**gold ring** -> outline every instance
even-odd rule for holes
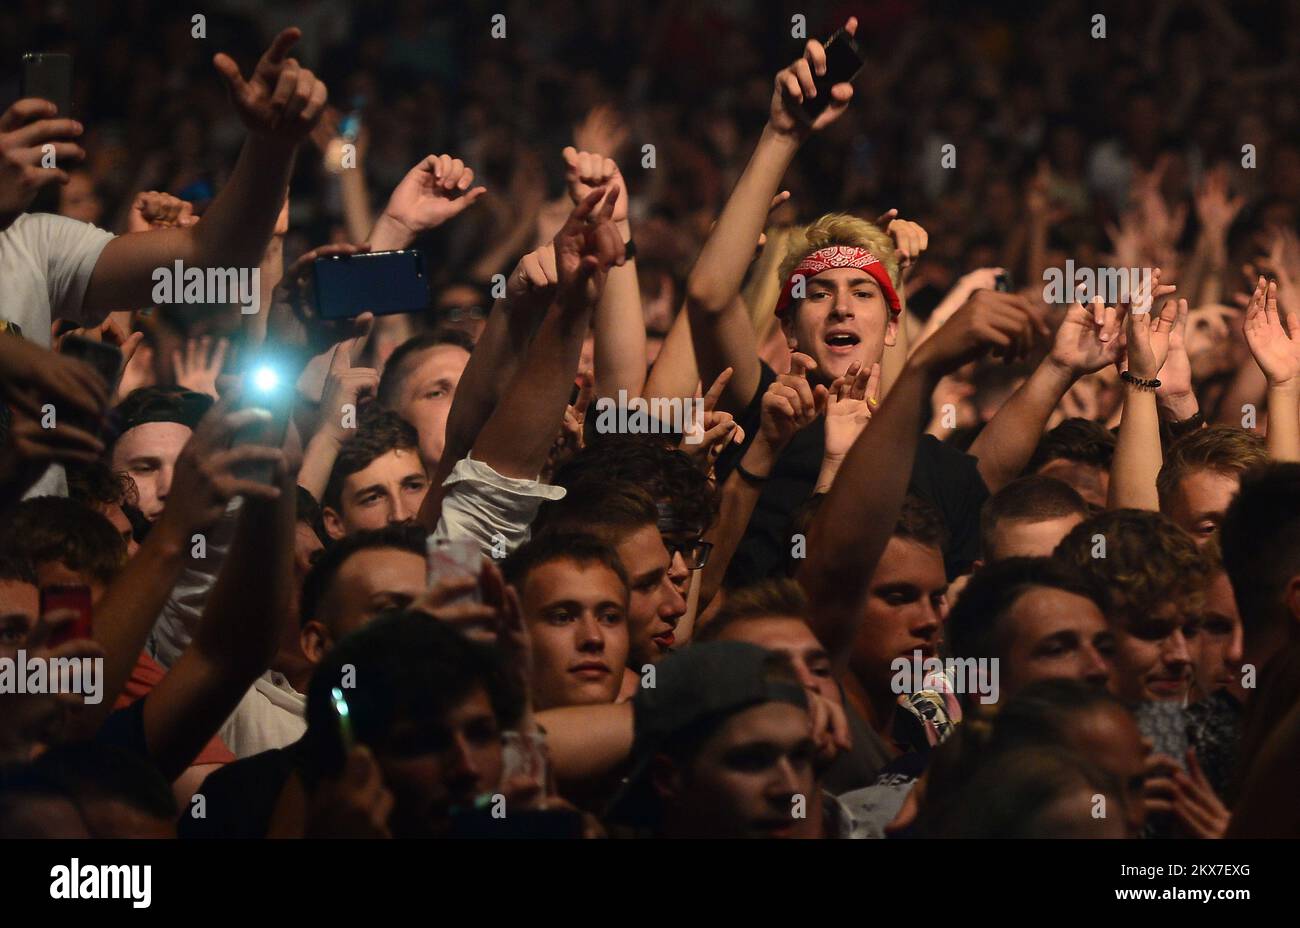
[[[873,409],[879,407],[879,401],[872,397],[868,397],[867,400],[869,406]]]

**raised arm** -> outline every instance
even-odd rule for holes
[[[1268,380],[1268,416],[1267,445],[1270,456],[1279,461],[1300,461],[1300,316],[1293,312],[1287,312],[1284,328],[1277,301],[1277,284],[1260,277],[1248,308],[1244,328],[1247,342],[1258,365]]]
[[[292,594],[296,499],[297,453],[259,446],[240,446],[217,454],[211,464],[237,457],[276,462],[274,486],[233,478],[224,487],[233,495],[243,495],[244,503],[226,561],[207,602],[193,641],[146,699],[144,710],[145,733],[151,757],[169,779],[184,770],[229,716],[256,678],[267,669],[281,640]]]
[[[97,261],[83,300],[84,316],[97,319],[111,311],[153,305],[154,270],[169,267],[177,260],[194,267],[257,268],[266,250],[287,192],[297,146],[319,119],[327,98],[326,86],[287,53],[302,35],[296,27],[282,31],[256,65],[250,80],[245,80],[235,62],[222,52],[214,57],[214,64],[229,86],[232,102],[250,132],[230,179],[198,223],[188,227],[120,236],[107,244]]]
[[[474,443],[473,456],[503,476],[535,480],[546,461],[570,397],[583,342],[596,304],[600,300],[610,269],[624,263],[624,243],[612,219],[619,193],[617,188],[595,188],[574,210],[554,240],[554,249],[557,280],[554,303],[546,314],[510,387],[503,395]]]
[[[946,324],[911,355],[896,382],[847,455],[813,523],[809,536],[808,555],[796,577],[809,595],[814,632],[830,654],[837,673],[845,670],[865,609],[865,600],[872,574],[893,532],[910,480],[917,444],[929,414],[929,396],[941,377],[994,348],[1013,358],[1025,355],[1032,346],[1037,329],[1035,317],[1015,303],[991,299],[991,291],[979,291]]]
[[[719,407],[734,414],[748,406],[759,384],[760,372],[756,336],[747,314],[738,311],[735,300],[752,257],[752,246],[762,231],[768,210],[784,175],[803,141],[813,132],[822,129],[843,115],[854,90],[845,82],[831,87],[832,103],[809,125],[800,109],[804,98],[815,93],[814,76],[826,73],[826,56],[821,42],[809,40],[802,58],[777,74],[769,117],[757,146],[696,261],[687,282],[687,312],[701,380],[711,383],[726,366],[735,371]],[[844,29],[851,35],[856,31],[857,18],[850,17]]]
[[[1122,353],[1124,320],[1121,312],[1097,299],[1088,309],[1076,301],[1069,309],[1056,333],[1052,350],[1020,387],[1001,407],[972,444],[969,452],[978,459],[978,469],[990,491],[996,492],[1020,474],[1030,459],[1053,411],[1078,379],[1116,362]],[[1026,298],[995,292],[991,298],[1015,301],[1027,311],[1032,311]],[[1040,330],[1045,336],[1049,330],[1039,321]]]
[[[258,410],[229,411],[229,403],[219,403],[205,416],[177,459],[167,505],[135,556],[130,559],[96,605],[93,636],[105,651],[104,699],[98,706],[89,708],[79,723],[87,726],[86,733],[92,733],[109,711],[128,680],[149,635],[189,560],[198,534],[207,532],[220,520],[232,498],[240,493],[256,497],[271,495],[270,487],[238,479],[233,470],[241,463],[278,459],[279,451],[251,446],[226,449],[236,430],[259,419]]]
[[[1126,351],[1128,367],[1124,386],[1124,405],[1109,486],[1108,507],[1158,510],[1160,505],[1155,482],[1163,462],[1155,388],[1147,385],[1156,380],[1168,354],[1170,337],[1179,315],[1187,313],[1186,300],[1167,299],[1157,315],[1154,300],[1146,313],[1129,313]]]
[[[646,381],[645,325],[634,257],[630,255],[622,265],[611,268],[594,315],[594,362],[596,395],[617,398],[620,390],[626,390],[628,398],[640,396]],[[610,158],[569,146],[562,150],[566,165],[566,181],[570,197],[575,205],[581,202],[594,187],[619,190],[612,219],[623,241],[628,242],[632,237],[629,219],[626,184],[616,163]]]

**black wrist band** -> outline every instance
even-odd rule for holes
[[[1128,370],[1121,372],[1121,378],[1125,382],[1144,389],[1158,389],[1161,385],[1161,381],[1155,378],[1147,379],[1139,378],[1131,374]]]
[[[753,485],[760,485],[768,480],[769,476],[762,476],[756,475],[745,469],[739,462],[735,467],[735,472],[745,481]]]
[[[625,258],[628,260],[635,258],[637,252],[635,243],[633,239],[629,238],[625,243]]]
[[[1174,437],[1178,437],[1201,429],[1205,422],[1202,412],[1199,410],[1194,414],[1186,419],[1167,422],[1166,426],[1170,433]]]

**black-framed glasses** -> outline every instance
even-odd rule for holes
[[[705,565],[714,546],[713,543],[697,539],[683,542],[675,542],[665,539],[664,543],[671,557],[680,554],[689,570],[700,570]]]

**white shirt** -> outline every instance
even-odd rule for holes
[[[238,758],[242,759],[269,750],[287,747],[300,739],[305,733],[307,725],[305,720],[306,696],[294,690],[282,673],[268,671],[255,681],[219,732],[220,738]]]
[[[444,484],[448,489],[442,503],[440,518],[432,537],[435,541],[469,539],[476,541],[493,557],[504,557],[529,539],[529,528],[543,501],[563,499],[566,492],[564,488],[528,479],[503,476],[486,464],[467,456],[455,465]]]
[[[19,326],[24,337],[43,347],[49,347],[52,319],[63,318],[82,324],[88,321],[83,310],[84,296],[99,256],[114,235],[92,225],[52,214],[21,214],[8,228],[0,231],[0,317]]]
[[[47,213],[25,213],[16,218],[9,227],[0,231],[0,318],[18,325],[24,338],[46,348],[50,347],[52,319],[62,318],[84,324],[83,299],[98,258],[113,235],[90,224]],[[53,464],[26,493],[25,498],[46,495],[67,496],[67,487],[64,469]]]

